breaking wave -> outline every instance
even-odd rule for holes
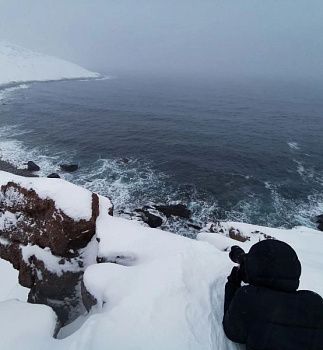
[[[280,192],[280,186],[267,181],[263,185],[264,193],[250,193],[248,197],[238,202],[229,210],[222,210],[215,198],[200,199],[204,197],[193,187],[187,188],[172,186],[168,181],[168,175],[154,171],[152,163],[136,159],[98,159],[94,164],[82,166],[77,173],[60,173],[61,177],[74,183],[111,198],[118,213],[125,213],[130,212],[145,205],[160,202],[170,202],[175,203],[179,201],[187,204],[193,214],[191,223],[178,220],[170,219],[165,223],[164,228],[180,234],[186,235],[191,229],[192,224],[202,226],[209,221],[213,221],[217,219],[223,219],[255,223],[268,226],[285,227],[300,225],[314,227],[313,216],[323,213],[323,194],[317,191],[310,194],[305,201],[297,201],[284,198]],[[43,147],[28,149],[22,141],[18,141],[15,137],[27,134],[31,131],[26,130],[22,131],[18,126],[0,127],[0,158],[22,168],[26,160],[33,160],[42,168],[38,175],[45,176],[52,172],[59,172],[59,165],[62,160],[66,161],[64,154],[52,151]],[[305,169],[303,164],[295,161],[300,176],[304,177],[304,182],[310,180],[320,182],[323,186],[323,180],[320,174]],[[270,198],[269,203],[264,204],[264,197]],[[250,181],[249,177],[245,177],[245,181]]]
[[[287,143],[290,148],[290,149],[295,150],[299,150],[300,148],[298,143],[296,142],[287,142]]]
[[[11,97],[13,92],[17,92],[19,90],[28,89],[29,87],[29,85],[27,84],[21,84],[17,85],[8,87],[1,87],[0,85],[0,102],[2,102],[6,100]]]
[[[323,212],[323,173],[319,171],[310,163],[310,159],[304,158],[299,143],[292,141],[287,143],[291,151],[291,160],[296,167],[292,170],[297,178],[297,183],[303,184],[309,190],[303,197],[296,199],[291,196],[284,196],[284,184],[278,183],[271,179],[267,181],[257,180],[253,176],[236,174],[230,181],[247,188],[244,198],[232,195],[231,204],[226,206],[215,195],[208,193],[203,193],[192,185],[179,184],[172,182],[168,174],[156,170],[154,163],[146,160],[133,158],[126,159],[114,158],[107,158],[97,159],[89,164],[82,164],[78,172],[69,174],[60,172],[59,163],[64,162],[78,162],[78,156],[77,151],[68,154],[43,145],[36,147],[27,146],[23,140],[31,131],[16,125],[0,127],[0,159],[7,161],[20,168],[29,160],[36,162],[41,168],[39,175],[46,176],[53,172],[58,172],[62,178],[111,198],[115,206],[116,212],[120,214],[130,212],[145,205],[168,202],[175,203],[179,202],[187,204],[193,215],[191,222],[169,219],[164,226],[165,229],[184,235],[194,230],[190,225],[202,226],[210,221],[221,220],[241,221],[268,226],[283,227],[289,227],[300,225],[315,227],[313,217]],[[19,90],[29,88],[25,83],[0,90],[0,101],[16,97]]]

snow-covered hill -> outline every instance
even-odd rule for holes
[[[14,45],[0,41],[0,85],[2,85],[19,82],[38,81],[84,78],[94,78],[99,76],[99,74],[89,71],[75,64],[57,58],[42,54]]]
[[[112,348],[118,350],[151,349],[184,350],[237,350],[245,347],[233,343],[225,337],[222,327],[224,285],[233,265],[228,256],[228,248],[232,245],[239,245],[247,251],[253,243],[263,239],[276,238],[287,242],[295,249],[302,264],[301,288],[313,290],[323,296],[323,282],[322,278],[323,262],[321,251],[323,244],[323,232],[302,227],[289,230],[283,230],[231,222],[213,224],[200,233],[196,241],[160,230],[144,227],[137,222],[109,216],[110,201],[100,196],[99,216],[96,221],[95,246],[91,248],[92,259],[86,264],[83,279],[86,290],[97,300],[89,314],[84,313],[77,320],[61,329],[57,340],[53,338],[56,316],[48,306],[25,303],[26,292],[16,285],[17,272],[7,263],[0,264],[1,286],[4,290],[0,297],[0,348],[15,350],[37,349],[62,350],[96,350]],[[49,198],[55,201],[57,207],[74,217],[80,208],[89,210],[90,198],[88,192],[59,179],[25,179],[0,171],[0,186],[11,180],[28,189],[33,188],[42,199]],[[4,225],[16,224],[8,210],[2,214]],[[239,242],[231,237],[246,241]]]

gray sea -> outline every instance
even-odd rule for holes
[[[239,81],[184,79],[130,76],[120,76],[113,79],[33,83],[0,90],[0,157],[20,166],[29,159],[41,165],[41,174],[45,175],[59,170],[59,163],[79,162],[80,170],[72,174],[60,174],[65,178],[111,198],[117,211],[130,211],[151,203],[181,202],[188,205],[193,213],[193,223],[203,226],[207,221],[232,220],[277,227],[290,227],[298,225],[315,226],[313,219],[315,215],[323,213],[323,85],[313,82]],[[169,219],[164,228],[183,234],[190,230],[185,221]]]

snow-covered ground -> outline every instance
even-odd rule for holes
[[[8,84],[32,81],[45,81],[66,79],[87,78],[95,78],[99,77],[99,74],[92,72],[72,63],[57,58],[42,54],[14,45],[0,41],[0,86]]]
[[[303,267],[301,281],[301,288],[314,290],[323,296],[323,260],[321,252],[323,245],[323,232],[301,227],[290,230],[283,230],[238,223],[222,223],[223,233],[201,232],[196,241],[160,230],[143,227],[139,223],[108,215],[109,201],[100,197],[100,215],[97,221],[97,249],[92,250],[100,257],[104,257],[106,262],[98,264],[93,263],[85,270],[84,283],[88,290],[94,295],[98,302],[89,315],[82,316],[72,324],[62,329],[58,335],[58,340],[52,337],[55,326],[55,315],[49,307],[10,300],[14,298],[22,300],[23,291],[17,290],[16,273],[9,264],[1,262],[0,267],[2,273],[0,313],[0,348],[15,350],[19,349],[88,350],[112,349],[117,350],[159,349],[176,350],[208,350],[221,349],[232,350],[245,348],[227,340],[222,330],[223,302],[224,285],[233,265],[228,256],[227,247],[238,244],[247,251],[251,245],[269,235],[292,245],[298,254]],[[226,236],[232,226],[239,230],[240,235],[251,238],[242,244]],[[72,185],[59,194],[55,194],[63,207],[71,199],[64,201],[61,197],[73,197],[75,187]],[[49,187],[54,179],[33,179],[35,189],[45,195],[43,187],[47,181]]]

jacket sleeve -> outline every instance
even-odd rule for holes
[[[224,316],[228,309],[234,296],[236,292],[241,286],[241,279],[239,275],[239,271],[238,267],[234,267],[231,272],[232,273],[228,276],[228,280],[225,286],[224,310]]]
[[[229,280],[226,286],[225,305],[226,309],[224,314],[223,323],[224,332],[229,339],[235,342],[245,344],[247,341],[248,335],[249,321],[252,305],[249,304],[252,303],[248,295],[249,286],[237,288],[237,284],[236,286],[231,286]]]

